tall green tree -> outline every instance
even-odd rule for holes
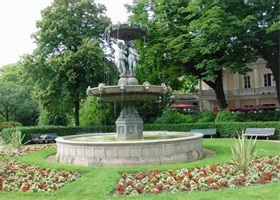
[[[89,1],[69,1],[64,0],[52,2],[52,5],[42,11],[42,20],[36,22],[38,30],[33,36],[37,45],[37,47],[32,55],[26,55],[23,60],[25,68],[26,75],[34,85],[34,96],[38,99],[45,109],[52,113],[54,111],[59,112],[72,113],[74,110],[75,125],[79,127],[79,117],[80,101],[86,97],[86,90],[88,86],[94,86],[104,81],[104,61],[103,53],[99,44],[99,39],[110,22],[110,19],[104,15],[105,9],[103,5],[92,3]]]
[[[255,49],[260,57],[264,58],[267,62],[267,67],[271,70],[276,84],[276,88],[279,105],[280,105],[280,1],[276,0],[270,0],[268,1],[248,1],[248,7],[249,7],[246,11],[252,16],[250,19],[248,29],[248,33],[250,40],[251,47]]]
[[[178,82],[175,76],[180,77],[183,75],[192,75],[206,82],[215,92],[220,108],[226,108],[227,104],[223,87],[223,78],[222,74],[223,70],[243,74],[250,70],[246,67],[246,63],[255,61],[259,54],[257,48],[252,47],[252,42],[255,38],[250,34],[252,31],[251,27],[260,22],[260,19],[253,20],[255,15],[266,15],[266,11],[253,8],[254,3],[250,3],[250,1],[238,2],[232,1],[228,2],[224,1],[171,1],[141,1],[132,5],[127,7],[133,14],[129,20],[145,23],[149,26],[150,34],[145,41],[147,45],[140,50],[146,59],[142,65],[147,74],[155,74],[150,72],[161,70],[160,77]],[[280,44],[267,35],[268,43]],[[280,55],[274,49],[272,54]],[[174,90],[179,85],[173,84]],[[267,9],[274,8],[271,4]],[[275,24],[274,20],[270,23]],[[275,25],[272,28],[276,29]]]
[[[24,81],[21,76],[21,66],[18,64],[9,65],[5,66],[0,69],[1,73],[0,78],[0,115],[7,121],[15,121],[19,122],[24,125],[32,125],[36,124],[38,115],[38,107],[37,103],[33,100],[30,88]]]

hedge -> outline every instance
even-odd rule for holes
[[[271,139],[280,139],[280,122],[229,122],[213,123],[215,122],[207,123],[199,123],[177,124],[144,124],[144,131],[158,131],[156,130],[170,131],[187,132],[192,129],[217,128],[217,133],[216,137],[225,138],[237,137],[239,133],[240,134],[245,131],[246,128],[275,128],[275,134]],[[96,126],[78,127],[70,126],[72,127],[60,126],[45,126],[39,127],[41,126],[27,127],[16,127],[17,130],[21,131],[24,136],[23,143],[30,141],[30,134],[56,133],[60,136],[73,135],[81,133],[93,133],[112,132],[116,132],[116,128],[113,124],[109,126]],[[7,135],[11,132],[15,131],[15,128],[7,128],[2,130],[1,134],[4,141],[7,141]]]
[[[23,143],[29,143],[31,138],[31,134],[40,134],[55,133],[59,136],[76,135],[74,134],[85,133],[92,133],[111,132],[115,132],[115,126],[105,126],[107,127],[101,126],[89,126],[85,127],[63,126],[32,126],[28,127],[24,127],[8,128],[4,129],[1,131],[1,135],[4,141],[8,141],[8,139],[7,135],[12,132],[16,130],[21,131],[21,132],[24,137],[22,144]]]
[[[200,129],[215,128],[217,129],[217,133],[216,137],[225,138],[237,137],[237,136],[243,132],[245,132],[246,128],[275,128],[275,133],[272,139],[280,139],[280,122],[276,121],[278,122],[235,122],[205,123],[200,123],[178,124],[148,124],[144,125],[144,130],[147,131],[154,131],[158,130],[171,131],[176,131],[180,132],[189,131],[192,129]]]

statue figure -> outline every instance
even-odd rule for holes
[[[125,44],[122,41],[118,41],[117,45],[118,47],[118,56],[117,67],[121,75],[125,75],[126,73],[126,68],[127,56],[126,58],[127,53]]]
[[[135,41],[131,40],[133,41],[129,41],[128,46],[129,44],[128,53],[128,63],[129,67],[130,75],[135,75],[136,66],[138,61],[139,61],[139,54],[137,52],[135,45]]]

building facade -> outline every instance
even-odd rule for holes
[[[238,108],[250,111],[250,107],[251,108],[258,106],[271,107],[269,108],[280,107],[277,98],[276,85],[272,74],[270,69],[266,67],[267,62],[263,59],[259,58],[256,62],[247,64],[252,71],[248,72],[245,76],[237,73],[233,74],[226,71],[223,72],[223,86],[228,105],[228,107],[233,109]],[[201,80],[200,85],[199,100],[200,110],[211,110],[215,111],[219,110],[218,104],[216,99],[214,90],[202,81]]]

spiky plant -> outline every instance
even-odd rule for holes
[[[248,168],[251,162],[254,158],[256,155],[257,150],[256,147],[256,138],[253,140],[252,138],[248,139],[242,133],[241,137],[240,135],[238,135],[238,139],[235,139],[235,141],[234,145],[231,149],[232,154],[231,157],[231,162],[235,170],[245,172]]]
[[[22,131],[16,130],[15,131],[8,134],[9,139],[8,140],[10,145],[15,148],[19,148],[22,144],[25,134],[23,136],[21,132]]]

